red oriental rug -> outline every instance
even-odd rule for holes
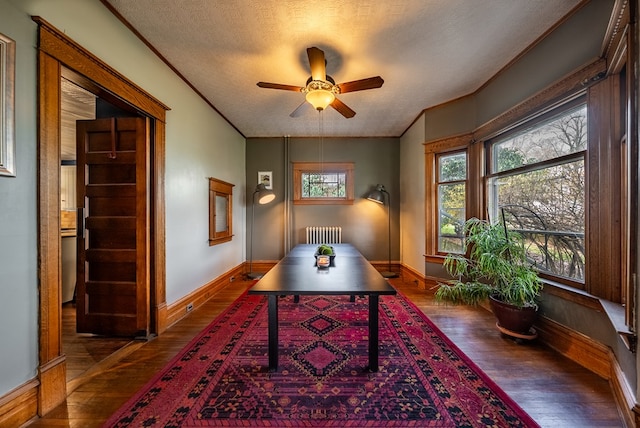
[[[380,296],[380,368],[378,373],[368,372],[368,299],[362,297],[351,303],[348,296],[301,296],[300,303],[294,303],[291,297],[279,298],[280,342],[279,369],[274,374],[268,371],[267,342],[267,297],[244,294],[190,343],[159,373],[104,424],[109,427],[383,427],[538,427],[534,421],[450,341],[425,315],[403,296]]]

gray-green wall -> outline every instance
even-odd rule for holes
[[[598,59],[613,6],[614,0],[597,0],[589,3],[493,79],[477,93],[444,105],[424,111],[424,133],[426,142],[470,132],[532,97],[543,89]],[[605,314],[545,293],[541,305],[541,314],[612,348],[630,386],[635,391],[637,387],[637,372],[635,355],[629,352],[618,335],[612,323]],[[425,275],[432,277],[447,277],[440,264],[425,263]]]
[[[256,205],[253,248],[253,260],[278,260],[285,255],[285,181],[290,173],[291,162],[320,162],[320,146],[322,146],[322,162],[355,162],[355,200],[353,205],[291,205],[291,246],[305,242],[305,227],[310,226],[342,226],[343,242],[353,243],[366,258],[372,261],[386,261],[388,257],[388,224],[386,206],[378,205],[363,198],[379,183],[384,185],[391,197],[391,260],[399,260],[399,138],[324,138],[321,144],[319,138],[284,138],[249,138],[246,145],[247,219],[251,223],[252,197],[256,185],[258,171],[272,171],[275,201],[267,205]],[[248,224],[247,246],[250,247],[250,224]]]

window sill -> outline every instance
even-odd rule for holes
[[[623,305],[606,300],[598,298],[584,291],[543,279],[544,285],[544,291],[550,294],[571,302],[582,305],[599,312],[603,312],[607,317],[627,348],[635,354],[636,348],[637,336],[630,330],[625,321],[625,309]]]

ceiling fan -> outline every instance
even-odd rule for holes
[[[331,76],[326,74],[326,62],[324,52],[320,49],[316,47],[307,48],[307,53],[310,65],[311,74],[304,87],[264,82],[257,82],[258,87],[285,90],[306,93],[306,100],[289,115],[296,118],[304,108],[306,102],[309,102],[315,109],[320,111],[325,109],[329,105],[341,114],[346,118],[351,118],[357,113],[337,98],[336,95],[351,92],[377,88],[383,86],[384,80],[379,76],[337,84]]]

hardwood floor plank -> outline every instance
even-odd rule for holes
[[[623,425],[608,382],[538,342],[518,343],[501,335],[496,329],[493,315],[483,308],[437,305],[432,296],[411,283],[403,283],[401,279],[392,279],[393,285],[419,307],[445,334],[509,395],[543,427],[622,427]],[[236,281],[221,290],[208,302],[171,327],[161,336],[145,343],[134,351],[108,364],[98,364],[99,369],[76,385],[65,402],[44,417],[30,422],[29,427],[98,427],[130,397],[134,394],[196,335],[250,286],[252,282]],[[113,344],[107,342],[102,349],[93,343],[85,345],[74,343],[78,355],[68,354],[69,371],[86,373],[89,362],[84,356],[91,354],[103,359],[104,350]]]

